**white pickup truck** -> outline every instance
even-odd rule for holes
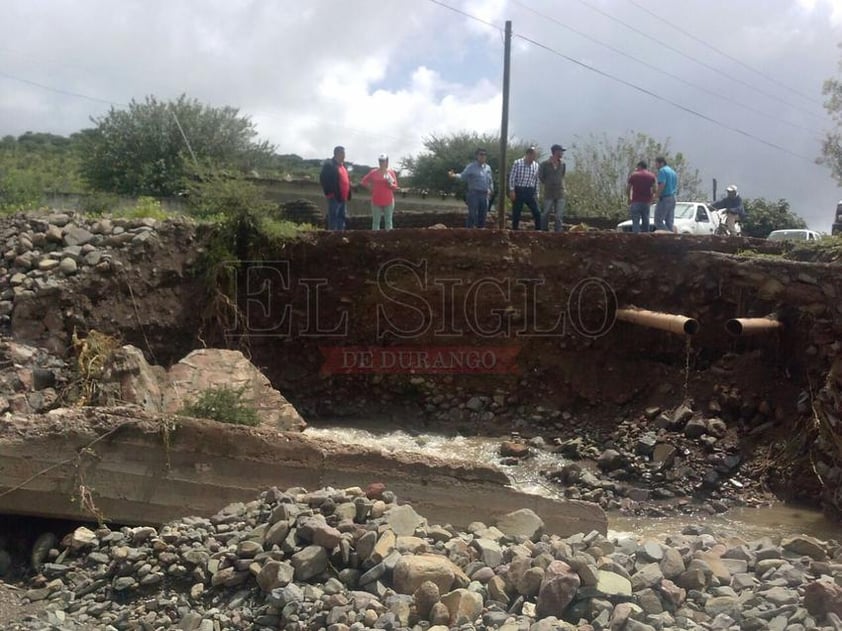
[[[682,234],[705,235],[713,235],[720,223],[724,221],[722,217],[722,211],[717,211],[704,202],[677,202],[675,210],[674,223],[675,232]],[[630,219],[617,224],[617,232],[632,232],[632,221]],[[649,217],[650,231],[655,231],[654,222],[655,204],[651,204]]]

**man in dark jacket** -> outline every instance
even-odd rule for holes
[[[719,210],[724,209],[726,213],[725,226],[726,230],[729,235],[735,235],[739,234],[736,229],[736,222],[745,216],[745,211],[742,200],[735,185],[729,185],[726,190],[726,197],[712,204],[712,207]]]
[[[327,214],[329,230],[344,230],[347,214],[347,203],[351,198],[351,187],[349,175],[345,165],[345,149],[341,146],[334,147],[333,158],[325,161],[322,167],[320,175],[320,182],[328,202],[328,209]]]

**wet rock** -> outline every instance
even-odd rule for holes
[[[642,455],[648,455],[652,454],[658,442],[656,434],[652,432],[648,432],[638,437],[636,445],[636,452]]]
[[[529,457],[531,453],[529,446],[522,443],[511,441],[504,441],[500,446],[499,452],[501,456],[519,459]]]
[[[604,471],[613,471],[626,465],[626,459],[619,451],[612,449],[605,449],[600,455],[597,460],[597,465]]]
[[[652,454],[652,462],[658,464],[663,468],[670,467],[674,462],[677,452],[676,448],[672,445],[667,443],[658,443],[654,448]]]
[[[827,558],[824,546],[819,540],[809,536],[803,535],[796,535],[798,536],[784,537],[781,541],[781,547],[785,550],[797,554],[808,556],[814,560],[821,561]]]
[[[696,439],[702,437],[707,431],[707,425],[703,418],[691,418],[685,425],[683,431],[684,435],[692,439]]]

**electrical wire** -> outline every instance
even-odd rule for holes
[[[519,34],[515,34],[516,37],[563,58],[564,59],[598,74],[623,84],[658,100],[669,104],[685,112],[743,136],[784,152],[795,157],[814,163],[814,160],[791,151],[784,147],[738,128],[730,125],[655,93],[586,63],[566,55],[546,45]]]
[[[723,51],[701,38],[673,23],[640,4],[634,0],[626,0],[631,4],[656,19],[709,49],[744,68],[766,79],[766,80],[795,94],[814,104],[823,105],[820,101],[788,85],[768,74],[747,64],[741,60]]]
[[[596,67],[569,56],[547,45],[519,33],[513,33],[513,37],[520,39],[534,46],[556,55],[572,63],[589,71],[622,84],[632,89],[645,94],[666,103],[691,115],[775,149],[811,163],[815,163],[813,159],[794,152],[782,146],[767,140],[736,127],[731,126],[716,119],[658,94],[650,90],[641,87]],[[497,26],[483,19],[451,6],[439,0],[428,0],[428,1],[460,14],[468,18],[498,29]]]
[[[584,0],[576,0],[581,4],[647,39],[652,41],[678,55],[687,59],[752,90],[762,95],[815,118],[824,121],[824,117],[790,102],[773,93],[764,90],[746,82],[684,52],[647,33],[628,24],[623,20]]]
[[[610,44],[604,42],[566,24],[554,17],[539,11],[517,0],[509,0],[514,4],[573,33],[596,44],[604,47],[624,57],[688,86],[733,104],[743,109],[771,119],[788,126],[815,134],[817,140],[821,140],[822,132],[818,130],[785,120],[775,115],[742,103],[730,97],[689,81],[680,76],[658,67],[634,56]]]
[[[113,106],[128,107],[128,104],[116,102],[71,91],[57,88],[33,81],[8,74],[4,72],[0,71],[0,77],[15,81],[56,93],[77,98],[81,98],[95,102],[111,105]]]

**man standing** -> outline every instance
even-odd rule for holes
[[[341,146],[336,146],[333,152],[333,158],[325,161],[320,172],[320,182],[328,202],[328,230],[344,231],[347,214],[347,203],[351,198],[351,188],[349,175],[345,165],[345,149]]]
[[[563,232],[563,219],[566,201],[564,186],[564,177],[566,173],[566,165],[562,158],[566,149],[557,143],[551,146],[551,156],[540,165],[538,176],[543,186],[543,206],[541,220],[541,229],[545,231],[549,230],[549,218],[551,212],[555,214],[555,232]]]
[[[535,161],[537,151],[535,147],[530,146],[523,157],[515,161],[510,172],[509,181],[509,196],[513,203],[512,214],[512,230],[518,230],[521,212],[524,204],[528,206],[532,213],[536,230],[541,230],[541,215],[536,201],[539,166]]]
[[[676,200],[676,196],[678,185],[678,177],[676,173],[667,163],[666,158],[662,156],[656,157],[656,165],[658,169],[657,182],[657,187],[658,199],[655,211],[655,230],[661,230],[674,231],[674,217]]]
[[[657,188],[656,177],[648,169],[647,161],[642,160],[637,163],[635,171],[629,176],[627,193],[630,202],[629,211],[632,222],[632,233],[649,232],[649,221],[650,205],[654,197]]]
[[[489,198],[493,191],[493,176],[491,168],[487,163],[487,151],[482,148],[478,148],[475,153],[475,161],[467,165],[461,173],[455,173],[452,169],[448,173],[449,177],[463,180],[467,185],[467,195],[468,215],[466,223],[466,228],[484,228],[489,205]]]

